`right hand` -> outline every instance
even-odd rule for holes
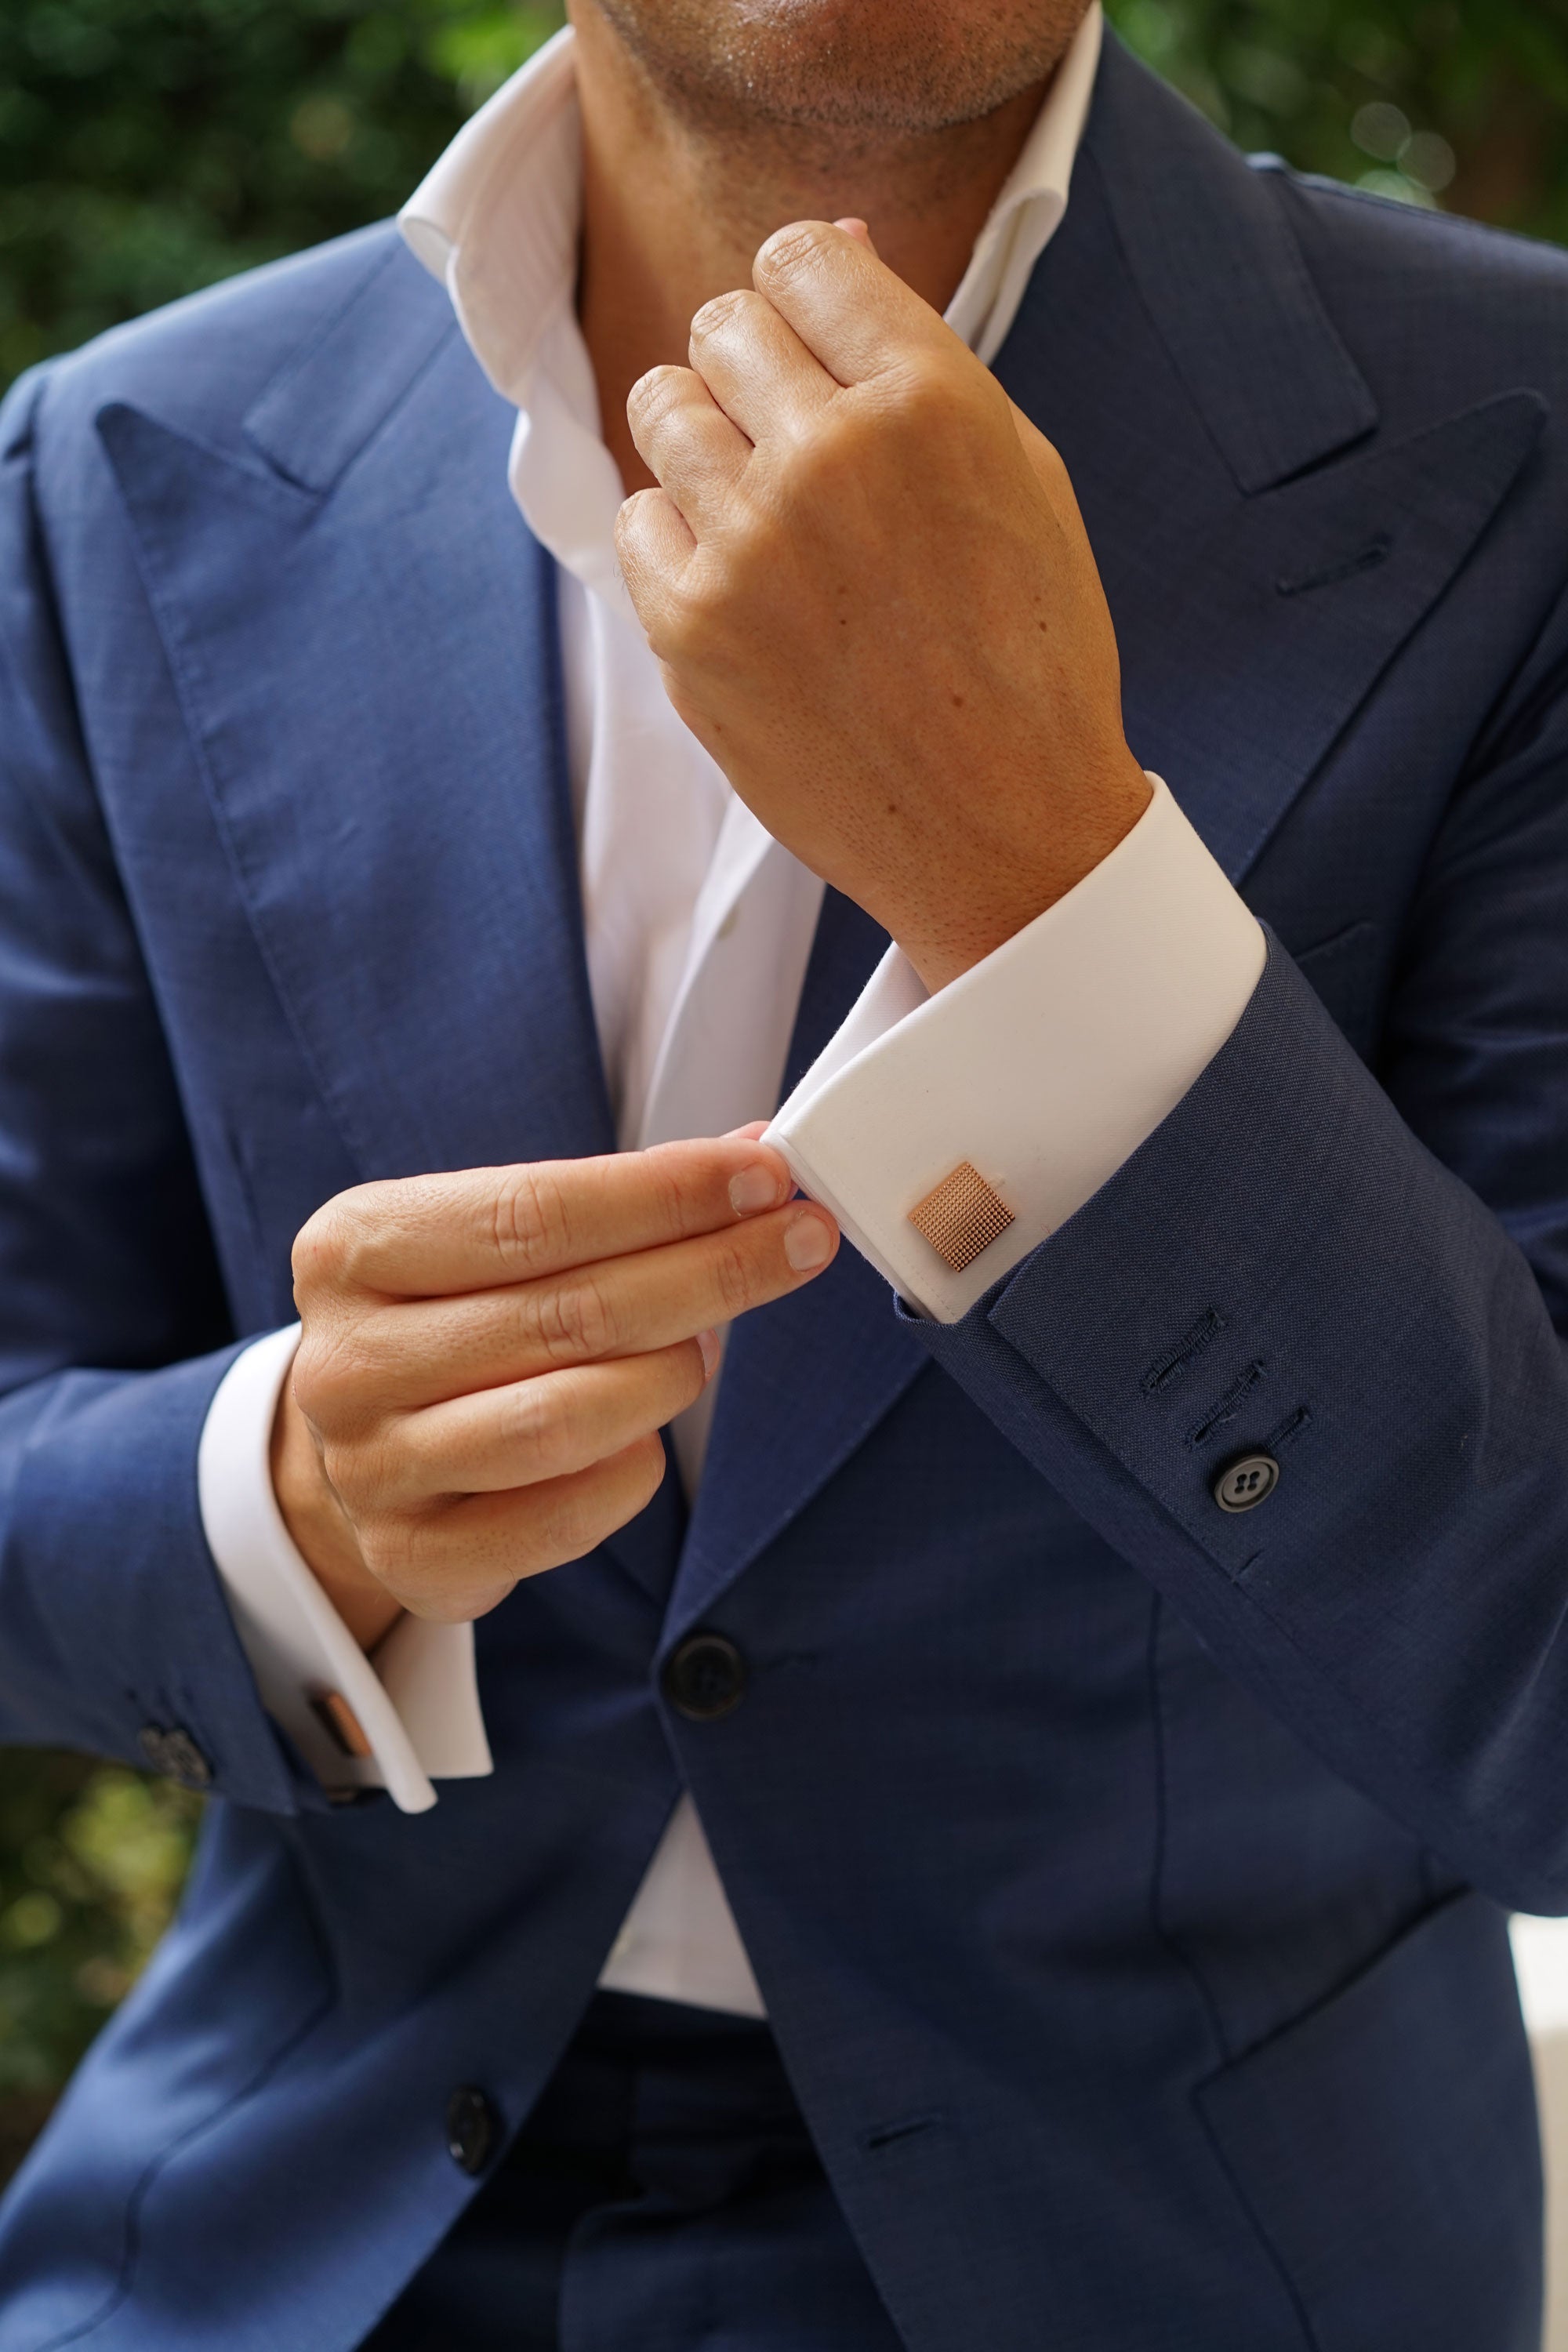
[[[825,1210],[796,1200],[784,1160],[745,1131],[720,1139],[668,1144],[647,1152],[384,1181],[332,1199],[301,1230],[292,1257],[302,1337],[273,1432],[272,1478],[288,1529],[358,1641],[371,1648],[404,1611],[445,1622],[474,1619],[495,1606],[522,1579],[581,1557],[647,1506],[665,1475],[660,1429],[700,1396],[719,1360],[715,1325],[805,1286],[836,1254],[837,1229]]]

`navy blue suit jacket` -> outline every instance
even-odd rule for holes
[[[319,1202],[358,1180],[609,1147],[575,900],[549,566],[506,495],[509,415],[395,234],[378,228],[177,307],[23,381],[0,419],[0,1729],[132,1759],[144,1726],[184,1727],[212,1762],[217,1793],[180,1922],[83,2069],[0,2222],[0,2352],[347,2352],[473,2192],[443,2146],[449,2088],[477,2081],[515,2125],[561,2053],[683,1782],[694,1791],[798,2092],[851,2226],[911,2352],[1527,2352],[1538,2322],[1539,2173],[1529,2074],[1500,1906],[1568,1909],[1568,1394],[1554,1321],[1568,1312],[1568,264],[1557,254],[1244,163],[1110,44],[1064,228],[1042,258],[997,369],[1071,468],[1121,636],[1129,730],[1274,934],[1268,970],[1236,1034],[1178,1109],[1100,1193],[955,1328],[914,1326],[858,1258],[736,1330],[700,1499],[687,1523],[672,1485],[612,1544],[520,1590],[479,1627],[479,1680],[498,1769],[414,1819],[380,1799],[331,1809],[264,1717],[201,1535],[194,1462],[205,1407],[239,1339],[289,1319],[289,1242]],[[797,1068],[844,1015],[882,942],[855,908],[828,900],[799,1013]],[[698,1622],[722,1629],[751,1663],[744,1703],[706,1726],[664,1710],[659,1661]],[[1264,1508],[1231,1518],[1210,1497],[1217,1465],[1263,1443],[1283,1468]]]

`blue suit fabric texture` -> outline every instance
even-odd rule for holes
[[[680,1789],[695,1795],[797,2096],[850,2229],[908,2352],[1528,2352],[1540,2325],[1540,2158],[1504,1908],[1568,1910],[1568,262],[1558,253],[1240,158],[1110,41],[1064,226],[1040,260],[996,371],[1069,467],[1117,624],[1131,746],[1163,776],[1271,933],[1268,968],[1237,1031],[1175,1111],[1096,1197],[953,1328],[917,1324],[857,1256],[735,1329],[700,1496],[688,1517],[675,1488],[585,1559],[525,1584],[478,1626],[479,1679],[497,1769],[409,1818],[383,1798],[332,1807],[264,1715],[203,1538],[194,1465],[205,1409],[242,1340],[290,1319],[289,1243],[319,1202],[359,1181],[610,1149],[575,892],[550,565],[506,494],[510,413],[481,378],[443,294],[382,226],[185,302],[23,378],[0,413],[0,1734],[135,1759],[148,1725],[188,1733],[216,1790],[178,1924],[88,2059],[0,2212],[0,2352],[341,2352],[360,2342],[476,2190],[444,2146],[451,2087],[478,2083],[514,2131],[565,2048]],[[885,942],[863,914],[828,896],[798,1016],[797,1072],[841,1020]],[[661,1661],[700,1624],[745,1653],[746,1696],[722,1721],[688,1723],[660,1697]],[[1223,1464],[1262,1444],[1282,1466],[1266,1507],[1227,1517],[1210,1494]]]

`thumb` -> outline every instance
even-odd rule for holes
[[[847,233],[875,255],[876,249],[868,225],[865,220],[857,216],[845,216],[835,221],[833,225]]]

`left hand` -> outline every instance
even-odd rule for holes
[[[634,385],[627,414],[636,445],[661,485],[623,506],[616,534],[624,575],[677,709],[774,837],[888,929],[933,990],[982,959],[1080,880],[1137,822],[1150,791],[1122,732],[1118,653],[1106,601],[1066,470],[1055,450],[950,329],[846,226],[807,222],[776,232],[757,254],[754,287],[708,302],[692,321],[689,368],[658,367]]]

